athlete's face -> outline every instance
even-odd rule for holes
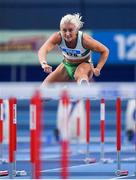
[[[61,26],[61,30],[63,37],[67,42],[72,42],[70,41],[76,40],[77,34],[77,30],[74,24],[68,23],[66,23]]]

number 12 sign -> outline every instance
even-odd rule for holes
[[[128,30],[129,31],[122,31],[116,30],[114,31],[96,31],[92,32],[92,37],[97,40],[104,44],[109,48],[110,52],[110,54],[107,63],[116,64],[136,64],[136,31],[132,31]],[[92,59],[95,61],[97,61],[98,57],[97,53],[93,53],[92,55]]]

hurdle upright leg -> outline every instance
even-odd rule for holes
[[[136,176],[136,119],[135,119],[135,129],[134,129],[134,148],[135,148],[135,172],[134,172],[134,175]],[[135,110],[136,110],[136,99],[135,99]],[[136,117],[135,118],[136,118]]]
[[[17,173],[16,168],[16,157],[17,143],[17,126],[16,128],[17,120],[17,106],[16,108],[17,104],[17,101],[15,97],[13,100],[13,108],[12,106],[13,110],[13,131],[14,139],[13,137],[14,145],[14,174],[16,177],[16,171]]]
[[[96,161],[96,159],[94,158],[90,158],[90,146],[89,148],[90,144],[90,125],[91,127],[90,122],[90,118],[91,120],[90,114],[91,106],[90,99],[87,99],[86,102],[85,106],[86,104],[86,142],[87,144],[86,149],[87,147],[86,151],[86,155],[85,162],[88,163],[95,163]]]
[[[3,140],[3,101],[4,100],[0,99],[0,163],[3,163],[3,159],[2,161],[3,155],[2,156],[3,153],[3,146],[2,148],[3,144],[2,146]]]
[[[103,161],[104,159],[104,142],[105,138],[104,140],[105,136],[105,100],[103,99],[101,99],[100,106],[100,125],[101,139],[101,149],[100,160]]]
[[[121,170],[121,161],[120,157],[121,145],[121,99],[119,98],[117,98],[116,103],[116,140],[117,156],[117,170],[116,175],[119,176],[124,176],[128,175],[128,170]]]
[[[11,179],[13,178],[14,166],[15,159],[14,154],[14,146],[15,148],[14,143],[14,130],[13,121],[14,117],[13,117],[14,115],[13,110],[13,106],[14,102],[13,98],[10,98],[9,101],[9,178]]]

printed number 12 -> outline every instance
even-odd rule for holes
[[[114,38],[114,39],[117,43],[118,48],[117,49],[118,56],[120,60],[125,60],[123,59],[132,60],[136,60],[136,34],[132,34],[128,36],[127,37],[121,34],[117,34]]]

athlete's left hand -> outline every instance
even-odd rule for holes
[[[93,72],[95,76],[99,76],[100,74],[100,69],[96,67],[97,68],[93,68]]]

